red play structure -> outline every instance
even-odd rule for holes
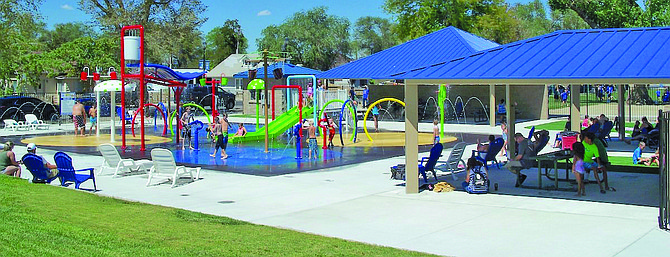
[[[301,86],[297,85],[276,85],[272,87],[272,93],[271,91],[272,97],[271,105],[272,113],[272,120],[276,119],[275,118],[275,100],[274,102],[275,96],[275,89],[280,88],[291,88],[298,89],[299,99],[298,105],[299,117],[299,122],[302,122],[302,101],[303,103],[302,96],[302,90]],[[300,130],[299,134],[302,138],[302,130]]]
[[[177,108],[179,111],[180,99],[180,95],[187,84],[170,79],[161,78],[157,69],[164,68],[158,65],[149,65],[149,67],[155,68],[156,72],[150,74],[146,74],[145,69],[147,66],[144,59],[144,28],[140,25],[126,26],[121,29],[121,46],[120,79],[124,85],[127,79],[134,79],[139,81],[139,107],[134,116],[140,115],[140,119],[141,151],[146,151],[145,141],[144,114],[144,108],[148,106],[152,106],[156,108],[156,105],[144,102],[145,96],[146,84],[151,83],[169,87],[174,89]],[[125,56],[125,42],[126,36],[131,37],[135,37],[127,35],[127,31],[139,31],[139,60],[131,59],[136,57],[128,57],[129,59]],[[139,74],[126,74],[126,60],[139,61],[137,65],[128,65],[139,68]],[[126,113],[125,98],[125,88],[123,85],[121,88],[121,120],[124,121]],[[122,149],[126,149],[126,131],[125,124],[122,128]],[[179,125],[176,129],[177,141],[179,143]],[[165,118],[165,126],[163,134],[166,134],[167,122]],[[136,37],[132,39],[138,39]],[[133,133],[134,135],[134,126]]]

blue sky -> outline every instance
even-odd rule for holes
[[[297,11],[307,10],[317,6],[328,6],[330,14],[348,18],[352,24],[360,17],[367,16],[374,16],[392,18],[381,7],[385,0],[314,0],[272,1],[268,0],[244,1],[221,0],[217,1],[211,0],[202,0],[208,9],[201,15],[210,19],[200,28],[205,34],[217,26],[222,26],[226,19],[238,19],[245,35],[249,40],[250,46],[247,51],[256,51],[255,40],[261,36],[261,31],[269,25],[278,25]],[[93,22],[90,16],[79,9],[77,0],[63,0],[59,1],[45,0],[41,8],[42,15],[49,28],[53,28],[54,24],[72,22]],[[528,2],[531,0],[506,0],[511,3]]]

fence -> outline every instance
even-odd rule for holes
[[[658,223],[660,228],[666,230],[670,230],[670,165],[668,165],[668,157],[670,153],[668,151],[668,145],[670,142],[670,112],[663,112],[660,118],[660,122],[662,122],[661,131],[661,138],[659,154],[660,158],[660,163],[659,167],[660,171],[659,180],[659,190],[660,194],[659,215]]]
[[[654,85],[625,85],[624,88],[626,122],[633,122],[647,116],[651,122],[654,122],[659,110],[664,110],[670,106],[670,92],[665,91],[662,87]],[[614,117],[618,116],[618,87],[610,85],[602,86],[588,85],[580,86],[580,111],[582,116],[587,115],[591,117],[604,114],[608,117]],[[564,87],[560,85],[550,85],[548,105],[549,109],[549,116],[558,117],[567,117],[570,113],[570,94],[573,92],[568,92],[568,87]]]

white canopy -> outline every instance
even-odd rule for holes
[[[94,91],[99,92],[114,92],[121,91],[121,81],[119,80],[107,80],[109,81],[104,81],[99,83],[95,86]],[[132,91],[133,87],[132,85],[126,84],[125,89],[127,91]]]

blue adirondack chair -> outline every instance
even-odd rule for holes
[[[441,155],[443,149],[443,145],[441,143],[437,143],[431,148],[429,157],[423,157],[420,161],[418,168],[420,173],[424,179],[424,183],[428,183],[426,172],[429,171],[434,173],[434,171],[436,164],[438,160]],[[435,178],[437,182],[437,177],[435,177]]]
[[[602,140],[605,144],[606,147],[607,145],[605,140],[609,138],[610,142],[611,140],[610,134],[613,127],[613,122],[609,121],[608,121],[603,124],[603,126],[602,131],[596,134],[596,137]]]
[[[124,119],[123,118],[122,112],[122,108],[118,106],[116,106],[116,110],[115,108],[116,113],[119,117],[120,120]],[[125,123],[128,124],[131,122],[132,122],[132,115],[125,114]]]
[[[55,176],[49,179],[50,170],[44,166],[43,158],[32,153],[28,153],[22,157],[22,162],[31,173],[33,177],[32,183],[46,183],[46,184],[50,183],[59,176]]]
[[[533,136],[535,130],[535,126],[533,126],[530,131],[528,137],[528,139],[531,139]]]
[[[501,138],[497,138],[489,144],[488,151],[481,151],[473,150],[472,156],[474,157],[479,161],[483,163],[486,170],[488,171],[488,162],[490,161],[497,166],[498,170],[500,168],[500,164],[497,160],[496,157],[502,148],[504,144],[504,140]]]
[[[89,168],[85,169],[75,170],[72,164],[72,158],[64,152],[57,152],[54,156],[55,162],[59,171],[59,177],[61,177],[61,186],[65,186],[65,182],[71,181],[75,183],[75,188],[79,189],[80,184],[90,179],[93,181],[94,191],[97,191],[97,188],[94,175],[94,168]],[[80,172],[82,171],[88,171],[88,174],[78,174],[75,172]]]
[[[536,154],[540,154],[538,153],[548,144],[549,140],[549,136],[548,135],[546,136],[541,136],[539,140],[540,140],[540,142],[534,150]]]

